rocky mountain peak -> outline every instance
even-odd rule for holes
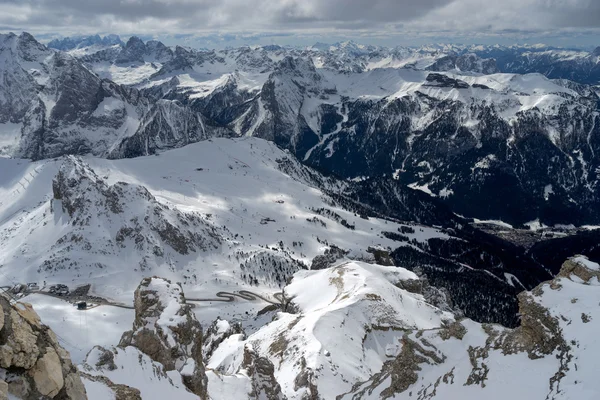
[[[27,32],[22,32],[19,36],[19,41],[24,44],[27,43],[34,43],[39,44],[39,43],[35,38],[34,36]]]
[[[116,254],[127,251],[129,245],[133,245],[135,256],[139,261],[137,268],[144,270],[154,265],[166,262],[165,258],[169,259],[191,253],[211,251],[219,248],[222,238],[214,228],[204,219],[193,213],[188,214],[159,203],[153,195],[143,186],[118,182],[110,186],[95,173],[88,164],[73,156],[69,156],[64,161],[53,181],[53,190],[52,211],[58,216],[68,219],[71,231],[57,241],[44,263],[44,269],[62,269],[65,264],[79,258],[75,249],[94,252],[99,258],[94,262],[89,258],[84,262],[90,265],[103,266],[102,254]],[[83,233],[91,226],[96,226],[94,237],[84,237]]]
[[[144,45],[144,43],[142,39],[136,36],[131,36],[126,43],[125,48],[126,49],[138,48]]]
[[[24,32],[19,35],[16,43],[18,55],[22,60],[30,62],[41,62],[43,57],[46,57],[52,54],[52,53],[47,47],[40,43],[30,34],[26,32]]]
[[[291,73],[299,75],[303,75],[307,73],[316,73],[316,69],[311,59],[307,59],[296,57],[291,56],[287,56],[282,59],[276,67],[276,71],[278,71],[281,73]]]
[[[6,34],[0,34],[0,38],[2,43],[4,43],[17,37],[17,36],[14,32],[10,32]]]
[[[188,389],[202,398],[206,398],[206,388],[207,384],[202,357],[202,329],[191,308],[186,302],[181,286],[162,278],[154,277],[142,280],[134,295],[135,317],[132,330],[124,333],[119,346],[124,347],[131,346],[135,347],[155,361],[163,365],[166,371],[176,370],[182,373],[184,382]]]
[[[131,36],[126,44],[117,57],[115,61],[116,64],[133,63],[137,62],[142,63],[144,62],[144,55],[146,52],[146,46],[140,38],[136,36]]]

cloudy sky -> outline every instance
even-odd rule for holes
[[[244,44],[311,44],[317,41],[328,42],[350,39],[365,43],[389,45],[400,44],[405,45],[441,42],[484,43],[544,43],[554,45],[585,47],[600,45],[600,0],[0,0],[0,31],[28,31],[41,38],[98,33],[116,33],[126,37],[133,34],[159,38],[170,44],[175,43],[213,47]]]

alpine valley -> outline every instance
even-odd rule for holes
[[[594,374],[600,367],[600,147],[600,53],[540,46],[476,46],[444,45],[388,48],[348,42],[301,47],[260,46],[210,50],[166,45],[133,37],[124,42],[117,35],[64,38],[42,44],[29,34],[0,34],[0,287],[0,399],[271,399],[597,399],[600,383]]]

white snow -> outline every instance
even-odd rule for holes
[[[84,378],[82,378],[85,387],[88,400],[113,400],[116,398],[114,392],[107,386],[99,382],[97,382]]]
[[[83,370],[92,375],[103,375],[109,378],[113,383],[126,385],[139,389],[144,400],[162,400],[171,398],[181,400],[198,400],[197,396],[186,390],[185,386],[183,385],[181,375],[175,371],[164,372],[161,365],[153,361],[146,355],[142,353],[134,347],[129,346],[123,349],[119,348],[114,358],[117,369],[111,371],[107,369],[98,370]],[[96,350],[94,350],[90,355],[89,361],[92,368]]]
[[[352,384],[365,379],[380,368],[385,360],[385,351],[391,349],[402,335],[401,329],[429,329],[441,326],[444,321],[453,321],[453,316],[427,304],[421,295],[410,293],[395,286],[397,282],[418,278],[415,274],[402,268],[386,267],[354,261],[344,261],[329,269],[317,271],[301,271],[296,274],[291,284],[285,288],[285,293],[299,308],[299,314],[278,313],[275,320],[248,337],[245,342],[233,339],[225,344],[221,350],[230,352],[226,358],[223,353],[212,357],[209,367],[232,373],[238,368],[244,343],[273,362],[276,369],[275,375],[288,399],[300,399],[303,393],[303,389],[295,389],[294,379],[301,371],[301,357],[311,370],[317,374],[318,391],[323,398],[331,398],[352,388]]]
[[[597,263],[590,261],[587,257],[583,256],[580,256],[573,258],[573,261],[582,264],[588,268],[595,271],[600,271],[600,265]]]
[[[433,197],[436,197],[436,195],[429,189],[428,184],[421,185],[420,186],[418,182],[415,182],[408,185],[407,186],[412,189],[415,190],[419,190],[428,194]]]
[[[110,306],[101,306],[83,311],[79,311],[76,306],[60,299],[39,294],[35,294],[24,297],[23,301],[30,303],[41,317],[43,323],[49,326],[57,335],[61,344],[71,355],[72,360],[76,364],[81,363],[90,349],[96,345],[108,347],[117,345],[123,333],[131,328],[134,317],[134,310],[126,309]]]
[[[505,228],[510,229],[515,228],[511,225],[503,221],[497,220],[482,220],[475,218],[474,219],[474,223],[477,224],[487,224],[496,225]]]

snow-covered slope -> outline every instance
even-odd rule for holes
[[[250,351],[266,358],[274,365],[274,376],[281,387],[283,395],[289,399],[312,398],[332,398],[351,389],[354,383],[372,375],[381,368],[386,358],[396,354],[398,343],[395,338],[397,330],[426,329],[436,328],[453,321],[454,317],[427,303],[422,296],[401,289],[403,282],[418,279],[416,275],[401,268],[385,267],[357,262],[344,262],[322,271],[299,272],[284,290],[290,312],[276,314],[275,319],[242,341],[240,335],[234,335],[222,343],[209,360],[207,367],[221,373],[243,372],[243,351]]]
[[[331,245],[350,250],[360,257],[373,258],[367,251],[370,246],[389,248],[398,244],[382,235],[382,231],[398,231],[402,225],[373,218],[365,219],[333,204],[328,206],[323,189],[334,189],[339,184],[309,170],[273,144],[259,139],[218,139],[202,142],[154,156],[112,161],[90,157],[82,159],[70,157],[33,163],[20,160],[0,159],[2,171],[0,218],[2,230],[1,253],[2,271],[9,280],[21,282],[38,281],[75,284],[93,283],[97,294],[128,301],[140,278],[149,274],[155,274],[193,285],[193,296],[214,297],[213,288],[201,285],[219,281],[232,288],[257,284],[276,289],[293,273],[306,265]],[[445,238],[448,234],[436,229],[423,227],[425,233],[408,234],[421,242],[433,237]],[[330,218],[321,210],[324,206],[330,210]]]
[[[600,388],[594,374],[598,366],[597,353],[600,342],[597,337],[600,266],[579,255],[566,261],[557,277],[519,295],[521,324],[515,329],[458,318],[444,309],[447,305],[441,293],[428,291],[416,275],[404,269],[346,260],[323,270],[298,272],[285,288],[282,309],[268,307],[254,316],[256,326],[246,332],[221,319],[216,320],[204,340],[209,343],[218,337],[218,345],[205,354],[202,386],[210,399],[327,399],[473,399],[540,398],[593,400]],[[81,368],[87,389],[93,399],[109,399],[115,383],[131,386],[142,393],[142,398],[151,400],[172,396],[185,399],[190,396],[180,372],[156,360],[158,352],[148,357],[148,339],[144,345],[92,350]],[[184,317],[188,311],[174,314],[175,310],[185,306],[185,299],[178,286],[169,284],[178,293],[172,298],[164,291],[165,281],[152,277],[148,290],[155,288],[157,294],[148,299],[164,306],[145,308],[136,293],[136,323],[154,328],[163,322],[165,330],[176,329],[179,334],[186,332]],[[154,312],[152,321],[146,321],[138,308]],[[179,347],[180,339],[173,338],[170,345]]]

